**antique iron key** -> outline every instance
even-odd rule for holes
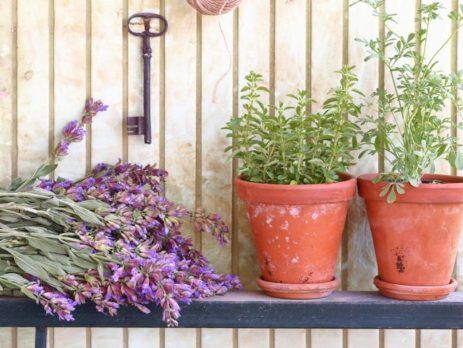
[[[144,12],[142,13],[137,13],[129,17],[127,21],[127,26],[129,33],[142,38],[142,49],[144,69],[144,115],[142,116],[128,117],[127,126],[129,135],[144,135],[144,142],[147,144],[151,144],[152,140],[151,133],[151,107],[150,103],[151,87],[151,63],[152,51],[150,43],[150,38],[162,36],[167,31],[168,23],[164,17],[159,14]],[[142,19],[144,30],[139,32],[132,30],[131,26],[138,24],[133,21],[137,19]],[[159,31],[151,31],[151,26],[150,24],[153,19],[159,20],[160,24]]]

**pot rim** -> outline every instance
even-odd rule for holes
[[[407,183],[405,185],[405,195],[396,194],[396,202],[391,204],[402,203],[463,203],[463,176],[440,174],[424,174],[422,178],[429,180],[440,180],[444,182],[438,184],[428,183],[423,183],[418,187],[414,187]],[[361,197],[367,200],[386,201],[386,197],[380,197],[379,194],[383,187],[382,182],[376,184],[371,181],[379,174],[377,173],[371,173],[358,176],[358,190]]]
[[[352,199],[355,193],[357,179],[354,176],[346,173],[339,174],[346,179],[340,182],[317,184],[303,184],[299,185],[277,184],[256,183],[243,180],[239,177],[235,178],[237,195],[244,201],[279,205],[300,205],[311,204],[330,203],[348,201]]]
[[[330,183],[310,184],[297,184],[293,185],[289,184],[278,184],[260,183],[248,181],[243,179],[239,176],[235,178],[235,182],[243,185],[252,186],[257,186],[261,187],[265,189],[278,189],[290,191],[303,190],[310,190],[317,189],[325,187],[331,187],[334,185],[338,185],[339,188],[341,183],[342,184],[348,185],[349,182],[356,181],[356,177],[348,173],[339,173],[339,176],[345,180]]]

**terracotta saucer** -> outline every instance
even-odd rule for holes
[[[261,278],[257,278],[256,281],[258,285],[263,291],[267,295],[278,298],[291,299],[315,299],[329,296],[339,285],[339,281],[335,276],[332,281],[321,283],[299,284],[278,283],[266,281]]]
[[[439,286],[416,286],[397,284],[386,282],[380,279],[378,275],[374,279],[374,283],[382,295],[388,297],[401,300],[422,301],[429,301],[442,299],[448,296],[450,292],[456,291],[457,281],[452,278],[448,284]]]

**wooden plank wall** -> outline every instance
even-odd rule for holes
[[[0,184],[5,184],[13,177],[27,174],[48,155],[62,126],[79,115],[85,97],[92,95],[110,104],[110,110],[96,119],[85,143],[73,146],[72,154],[59,169],[58,175],[73,178],[81,176],[98,162],[121,160],[144,163],[157,163],[171,173],[166,189],[168,196],[191,207],[199,206],[220,211],[232,228],[232,244],[219,250],[210,236],[191,235],[195,243],[220,271],[238,273],[247,288],[255,288],[254,280],[258,273],[249,229],[241,203],[234,196],[233,179],[237,163],[226,161],[222,149],[229,143],[220,128],[232,114],[240,113],[239,92],[245,74],[252,70],[260,71],[271,90],[270,101],[278,100],[296,88],[307,88],[316,101],[322,102],[328,90],[338,82],[335,71],[345,64],[356,65],[363,89],[369,91],[391,84],[378,61],[363,63],[364,49],[354,38],[375,36],[385,31],[366,7],[349,8],[347,0],[244,0],[239,10],[220,17],[201,17],[182,0],[0,0]],[[115,329],[50,329],[49,347],[173,347],[279,348],[291,344],[296,348],[371,348],[454,347],[463,346],[463,333],[449,330],[311,330],[151,329]],[[124,24],[128,15],[141,11],[161,12],[168,18],[170,26],[167,36],[152,40],[153,50],[152,73],[153,145],[145,145],[141,137],[126,136],[125,118],[142,113],[142,70],[139,39],[129,36]],[[352,205],[341,252],[339,272],[344,289],[363,290],[372,288],[372,277],[376,271],[363,204],[357,199]],[[420,27],[413,15],[421,0],[386,0],[386,10],[399,14],[395,28],[402,33]],[[0,348],[33,347],[34,328],[8,329],[0,329]],[[462,34],[441,55],[441,68],[449,72],[463,68]],[[354,174],[375,171],[385,165],[381,158],[361,160],[352,170]],[[438,41],[450,30],[450,23],[444,19],[433,30],[432,36]],[[463,280],[463,254],[459,254],[455,275]],[[448,9],[457,7],[459,0],[443,0]],[[320,107],[320,103],[312,105],[315,111]],[[456,111],[449,108],[454,118]]]

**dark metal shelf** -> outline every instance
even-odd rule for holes
[[[449,329],[463,329],[463,292],[452,293],[448,298],[438,301],[420,302],[392,300],[381,296],[375,292],[335,292],[329,298],[303,301],[271,298],[259,292],[235,291],[222,296],[196,301],[182,309],[182,316],[179,321],[179,327],[200,328],[354,328]],[[161,319],[161,309],[151,306],[152,314],[146,315],[131,307],[121,308],[117,316],[111,317],[97,312],[91,304],[80,306],[74,313],[76,320],[71,322],[60,321],[54,317],[45,315],[41,307],[28,299],[20,298],[0,298],[0,327],[37,327],[36,348],[44,347],[47,327],[166,327]]]

